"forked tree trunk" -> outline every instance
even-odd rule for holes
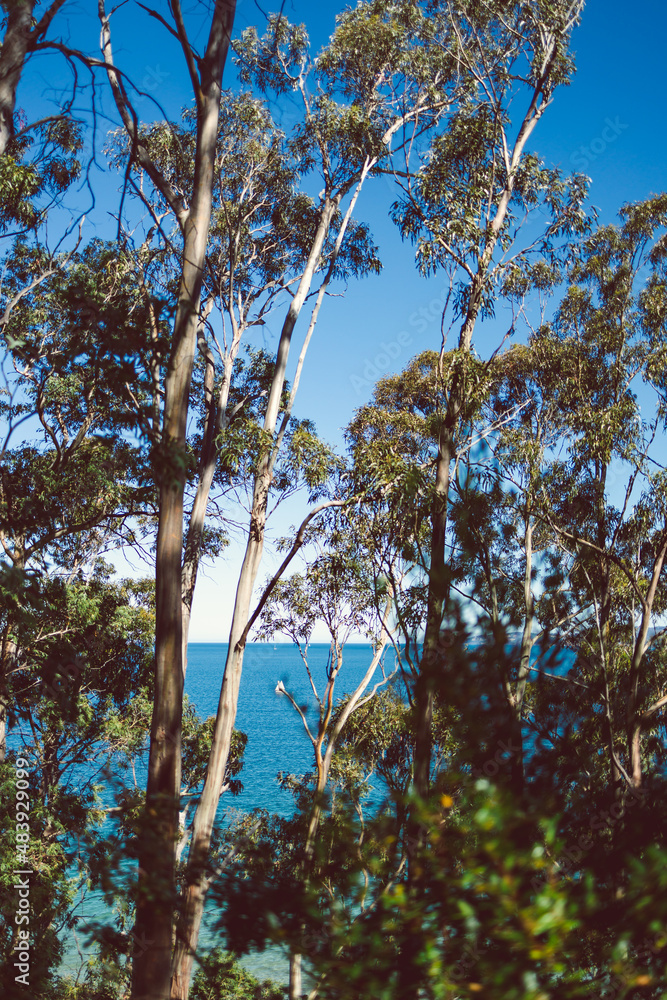
[[[183,260],[168,372],[165,381],[164,413],[159,461],[160,503],[156,558],[156,628],[155,685],[145,810],[138,851],[139,879],[134,936],[132,1000],[168,1000],[171,989],[171,967],[176,896],[175,871],[181,784],[181,734],[183,679],[182,561],[186,435],[191,380],[195,356],[203,272],[210,225],[222,75],[229,44],[235,10],[235,0],[217,0],[205,55],[201,63],[201,87],[195,78],[198,115],[197,145],[192,199],[183,224]],[[110,71],[109,76],[122,107],[127,111],[117,77]],[[102,21],[108,44],[108,21],[105,15]]]
[[[245,632],[250,613],[252,596],[263,552],[267,506],[275,458],[268,452],[261,463],[255,478],[251,516],[245,554],[238,581],[227,655],[211,748],[203,790],[195,812],[186,878],[187,883],[177,929],[171,994],[172,1000],[187,1000],[192,969],[210,879],[207,871],[212,832],[228,761],[236,713],[245,645]],[[284,323],[277,351],[276,364],[264,421],[264,430],[271,435],[275,432],[294,327],[310,288],[333,217],[342,196],[325,201],[307,264]]]
[[[456,433],[469,399],[463,371],[454,375],[440,429],[434,494],[431,517],[431,535],[426,624],[423,651],[423,665],[415,685],[415,731],[413,765],[413,788],[419,798],[426,799],[430,791],[430,773],[432,758],[432,724],[435,692],[446,669],[439,652],[439,636],[449,588],[446,561],[446,536],[451,467],[455,459]],[[555,51],[555,43],[545,63],[543,75],[533,93],[531,103],[521,126],[508,164],[509,172],[489,229],[486,245],[479,259],[476,273],[472,276],[466,314],[459,335],[458,349],[464,357],[470,355],[475,327],[481,310],[489,270],[512,197],[515,178],[526,144],[545,108],[538,103],[542,88],[548,76]],[[423,974],[420,964],[421,927],[405,925],[402,935],[398,993],[401,1000],[418,997]],[[408,884],[419,896],[423,879],[423,869],[418,860],[424,844],[425,831],[415,811],[410,808],[406,826],[407,840]]]
[[[324,718],[320,722],[319,731],[314,747],[317,776],[313,807],[310,816],[301,869],[301,877],[306,888],[312,876],[314,851],[322,815],[322,798],[328,783],[328,777],[334,752],[340,736],[371,682],[382,656],[387,640],[387,624],[392,607],[392,599],[389,595],[382,621],[382,628],[379,642],[364,676],[348,700],[330,734],[328,732],[333,705],[334,682],[342,666],[342,651],[336,643],[337,669],[328,683],[327,706]],[[302,956],[299,952],[291,951],[289,963],[289,1000],[298,1000],[302,995]],[[325,752],[322,755],[322,747],[328,734],[328,740]],[[307,928],[302,925],[302,933]]]

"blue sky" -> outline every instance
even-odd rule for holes
[[[667,35],[667,3],[650,0],[633,9],[619,0],[589,0],[574,38],[577,72],[571,87],[560,90],[534,134],[532,146],[548,164],[588,174],[592,178],[591,197],[605,223],[613,221],[620,206],[666,189],[667,140],[664,125],[664,46]],[[332,298],[324,305],[302,379],[297,407],[298,415],[314,419],[322,436],[342,448],[342,430],[358,407],[370,398],[374,376],[401,369],[417,351],[439,347],[440,305],[445,276],[423,279],[415,272],[413,247],[403,244],[386,214],[390,199],[386,183],[380,179],[363,191],[355,215],[370,224],[384,265],[382,275],[351,284],[344,297]],[[182,103],[191,99],[180,51],[161,26],[130,2],[114,16],[115,62],[129,73],[138,86],[155,96],[170,115],[176,115]],[[241,551],[233,545],[224,559],[200,580],[194,606],[191,635],[192,641],[225,641]],[[315,5],[304,0],[287,0],[283,11],[291,20],[306,23],[315,49],[326,42],[344,5],[326,0]],[[65,79],[59,57],[40,57],[19,95],[19,104],[50,94],[57,100]],[[82,0],[68,4],[60,32],[73,43],[94,51],[99,33],[93,7]],[[95,183],[100,203],[90,222],[89,234],[111,235],[103,204],[117,205],[118,179],[96,175]],[[250,23],[261,26],[265,19],[255,0],[239,0],[234,34]],[[204,44],[205,17],[197,14],[207,4],[183,4],[192,24],[200,24],[199,41]],[[497,328],[480,329],[479,348],[497,339]],[[152,118],[148,98],[139,103],[140,113]],[[235,80],[229,65],[225,81],[229,87]],[[101,118],[100,135],[110,126]]]
[[[591,176],[591,201],[600,209],[601,221],[613,222],[620,205],[666,189],[667,140],[664,125],[664,40],[667,36],[667,5],[653,1],[640,7],[642,17],[628,18],[628,5],[617,1],[590,0],[574,39],[578,70],[571,87],[561,89],[536,130],[532,145],[548,163]],[[302,384],[300,406],[304,413],[321,406],[321,371],[326,371],[333,387],[326,417],[317,419],[321,432],[333,439],[349,418],[351,411],[366,400],[354,376],[362,376],[366,362],[382,351],[382,343],[395,343],[401,331],[412,335],[412,341],[395,359],[393,370],[397,370],[418,350],[439,346],[439,317],[435,305],[443,286],[443,278],[421,279],[415,272],[412,246],[402,245],[378,202],[383,200],[375,190],[367,189],[361,197],[357,215],[370,218],[385,268],[380,278],[371,277],[350,287],[344,300],[329,301]],[[308,15],[308,4],[293,0],[296,15],[308,23],[312,36],[325,38],[339,5],[322,3],[314,20]],[[416,325],[420,309],[430,310],[434,318],[426,329]]]

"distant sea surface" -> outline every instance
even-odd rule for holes
[[[279,771],[302,774],[314,767],[312,747],[298,714],[286,696],[275,692],[279,680],[305,711],[311,730],[317,725],[318,709],[308,675],[298,649],[290,644],[253,643],[247,646],[244,658],[235,728],[246,733],[248,739],[241,778],[245,790],[238,796],[223,795],[220,807],[251,811],[258,806],[288,816],[293,810],[293,796],[279,788],[277,778]],[[185,692],[203,718],[216,714],[228,644],[190,643],[189,647]],[[336,682],[335,697],[340,697],[353,691],[365,673],[372,658],[371,645],[346,646],[343,667]],[[308,661],[315,685],[321,697],[324,690],[329,647],[325,644],[314,644],[309,647]],[[387,669],[393,669],[394,654],[390,649],[386,661]],[[374,681],[382,678],[378,667]]]
[[[249,643],[245,651],[235,728],[248,736],[243,768],[239,776],[244,790],[237,796],[223,793],[218,814],[222,820],[227,811],[249,812],[258,807],[286,817],[292,813],[295,805],[291,794],[278,786],[277,776],[280,771],[302,775],[313,768],[312,746],[299,716],[285,695],[275,692],[280,680],[305,712],[311,731],[317,726],[318,708],[308,674],[297,647],[286,643]],[[226,643],[189,643],[185,693],[203,719],[216,713],[228,647]],[[344,664],[336,683],[335,698],[351,693],[364,675],[372,659],[370,644],[350,644],[345,647]],[[269,978],[286,984],[288,977],[288,960],[278,948],[243,958],[243,964],[260,979]],[[321,697],[324,691],[329,645],[312,643],[308,652],[308,662],[316,689]],[[104,903],[90,895],[85,908],[86,915],[101,919],[105,910]],[[75,942],[69,940],[63,965],[70,974],[78,963]],[[203,929],[200,944],[205,948],[218,943],[210,930]],[[384,662],[388,671],[394,668],[394,652],[389,649]],[[379,666],[373,679],[375,684],[382,677]]]

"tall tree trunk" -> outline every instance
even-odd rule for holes
[[[436,483],[431,516],[431,538],[426,627],[419,673],[416,681],[414,703],[413,788],[419,799],[427,800],[430,790],[430,775],[432,756],[432,725],[435,693],[443,666],[441,662],[442,652],[439,645],[440,631],[449,589],[445,553],[445,549],[451,464],[454,451],[454,436],[443,420],[436,471]],[[407,1000],[418,996],[423,976],[420,966],[422,943],[421,924],[418,918],[404,922],[401,933],[398,991],[399,1000]],[[423,849],[425,832],[418,812],[411,806],[407,811],[406,834],[407,873],[409,892],[419,894],[425,873],[419,857]]]
[[[634,647],[630,668],[630,688],[626,711],[626,729],[627,749],[630,767],[629,772],[633,789],[638,790],[642,787],[643,771],[641,756],[641,735],[645,717],[650,718],[653,708],[642,714],[640,707],[640,683],[641,670],[647,647],[651,618],[656,595],[662,572],[667,556],[667,525],[665,525],[661,547],[655,556],[651,579],[643,605],[641,623]]]
[[[288,990],[289,1000],[300,1000],[302,993],[302,955],[298,953],[291,953],[289,961],[289,986]]]
[[[429,792],[432,749],[431,727],[433,714],[434,695],[440,664],[439,636],[449,589],[449,583],[445,553],[451,466],[455,458],[455,437],[461,414],[466,404],[466,391],[465,374],[459,371],[454,374],[445,412],[441,422],[431,516],[431,535],[426,624],[423,651],[423,662],[415,687],[415,733],[413,775],[414,789],[421,798],[426,798]],[[459,349],[464,357],[469,354],[475,325],[481,306],[487,268],[495,243],[494,239],[486,252],[472,283],[467,313],[459,335]],[[418,846],[419,837],[415,829],[408,839],[408,845]]]
[[[427,615],[424,644],[426,663],[425,679],[418,677],[416,695],[416,717],[417,731],[415,740],[414,787],[421,797],[428,793],[431,752],[430,726],[433,710],[433,672],[438,656],[438,640],[448,588],[445,559],[447,508],[451,464],[455,456],[455,437],[461,414],[467,402],[465,374],[459,371],[454,376],[441,429],[436,471],[435,494],[431,518],[431,539]],[[470,293],[465,316],[459,335],[458,349],[465,358],[470,354],[475,326],[481,310],[489,272],[501,232],[506,220],[517,173],[525,147],[546,106],[539,99],[549,78],[556,49],[555,40],[548,47],[541,76],[534,89],[529,107],[522,122],[509,160],[505,187],[498,199],[497,207],[489,227],[486,245],[478,260],[477,269],[470,281]],[[414,836],[407,842],[416,843]]]
[[[439,645],[440,630],[449,592],[449,579],[446,561],[446,538],[451,467],[456,455],[456,434],[467,399],[465,372],[457,371],[454,375],[440,429],[434,495],[432,503],[430,561],[428,579],[427,614],[422,660],[415,687],[413,775],[413,788],[419,799],[426,800],[430,791],[430,773],[432,758],[432,724],[435,694],[446,669]],[[402,929],[401,955],[397,996],[402,1000],[418,997],[424,974],[419,961],[422,948],[421,924],[417,920],[407,922]],[[407,820],[407,874],[409,891],[419,896],[423,889],[426,876],[420,855],[424,849],[425,833],[418,811],[410,807]],[[497,237],[490,240],[476,275],[473,279],[467,313],[459,335],[459,349],[465,358],[470,352],[475,324],[480,310],[487,269]]]
[[[426,625],[422,661],[415,689],[415,721],[414,764],[413,781],[415,790],[422,799],[428,796],[430,785],[430,771],[432,752],[432,724],[435,686],[440,666],[439,659],[441,655],[439,640],[444,610],[448,592],[448,581],[445,557],[445,546],[451,462],[453,457],[453,435],[443,427],[441,434],[436,472],[435,494],[432,507],[430,559]],[[414,844],[414,832],[408,843]]]
[[[211,748],[203,790],[195,812],[186,878],[187,883],[178,924],[173,969],[172,1000],[187,1000],[194,956],[197,945],[205,901],[210,881],[207,871],[212,832],[228,760],[238,701],[238,697],[246,639],[245,632],[250,612],[252,596],[263,552],[267,507],[275,457],[271,452],[267,452],[260,464],[255,479],[251,516],[245,554],[240,573],[236,593],[226,661]],[[264,430],[272,436],[275,432],[294,327],[311,285],[332,220],[343,194],[333,199],[327,198],[323,206],[317,231],[304,272],[282,328],[264,422]]]
[[[419,798],[428,796],[432,749],[431,730],[434,694],[443,673],[438,640],[449,587],[445,556],[448,498],[452,463],[455,459],[456,435],[468,401],[465,371],[460,369],[454,373],[441,426],[436,469],[435,493],[432,507],[430,561],[428,580],[427,615],[422,662],[415,688],[415,734],[413,768],[413,787]],[[530,103],[519,128],[511,153],[505,145],[507,175],[488,228],[485,246],[477,260],[477,271],[470,276],[469,295],[465,317],[459,335],[458,349],[463,363],[471,351],[474,331],[482,306],[490,269],[512,198],[516,176],[527,143],[548,104],[546,97],[558,48],[555,36],[546,40],[541,74],[534,87]],[[398,991],[401,1000],[413,1000],[419,995],[424,973],[420,967],[421,927],[417,919],[413,924],[403,926]],[[419,860],[425,833],[412,807],[408,810],[407,833],[408,881],[409,889],[418,895],[425,876]]]
[[[14,627],[10,617],[5,626],[2,637],[2,644],[0,648],[0,762],[4,762],[6,758],[8,691],[8,679],[16,665],[18,654],[18,646],[12,635]],[[25,570],[25,538],[17,538],[15,542],[14,551],[11,557],[15,569]]]
[[[187,646],[191,613],[201,555],[204,530],[208,502],[217,464],[218,454],[216,438],[228,422],[227,409],[231,384],[233,364],[239,349],[242,330],[236,326],[230,350],[225,357],[222,383],[216,401],[214,393],[215,361],[200,328],[200,348],[206,359],[206,370],[204,384],[207,409],[196,493],[188,521],[188,528],[182,569],[183,661],[184,677],[187,663]]]
[[[519,659],[519,668],[516,687],[510,699],[510,735],[509,744],[511,749],[510,768],[510,783],[515,795],[522,796],[524,789],[524,751],[522,721],[523,702],[530,669],[530,663],[533,646],[534,602],[532,588],[533,544],[533,526],[530,519],[530,513],[526,512],[524,539],[525,562],[524,569],[524,626],[522,634]]]
[[[157,474],[161,486],[156,559],[156,626],[155,685],[144,825],[138,842],[139,880],[134,937],[132,1000],[168,1000],[170,995],[173,934],[176,905],[175,871],[181,784],[181,736],[183,675],[182,562],[187,415],[199,320],[201,288],[210,223],[222,76],[235,13],[235,0],[218,0],[215,6],[206,53],[201,63],[201,87],[197,89],[198,126],[193,193],[183,232],[183,260],[169,367],[166,379],[162,437]]]

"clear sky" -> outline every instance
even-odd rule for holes
[[[622,203],[641,199],[666,189],[667,140],[664,127],[665,43],[667,36],[667,4],[653,0],[635,8],[618,0],[589,0],[574,40],[578,70],[571,86],[561,90],[536,130],[533,146],[548,163],[591,176],[591,201],[599,208],[601,221],[612,222]],[[344,298],[332,299],[324,306],[299,391],[298,414],[312,416],[325,439],[339,445],[342,431],[355,409],[371,396],[373,369],[400,370],[418,350],[438,347],[443,278],[420,279],[415,270],[413,247],[402,245],[387,215],[388,193],[381,180],[363,192],[356,215],[370,221],[384,264],[382,275],[351,284]],[[198,586],[191,628],[192,641],[224,641],[240,552],[233,550]],[[342,5],[328,0],[317,5],[301,0],[288,1],[284,10],[292,19],[305,22],[313,42],[326,42]],[[245,0],[239,15],[245,18],[254,6],[251,0]]]
[[[667,36],[667,5],[661,0],[649,0],[635,7],[619,0],[589,0],[574,38],[577,72],[571,87],[561,90],[535,132],[532,146],[549,164],[588,174],[592,178],[591,197],[605,223],[613,221],[622,203],[641,199],[666,189],[667,141],[664,124],[665,40]],[[324,305],[299,390],[298,415],[311,417],[326,440],[342,448],[342,430],[356,409],[370,397],[374,376],[401,369],[417,351],[439,347],[440,306],[444,277],[424,280],[415,273],[413,248],[402,244],[386,212],[391,197],[385,181],[379,179],[362,193],[355,215],[370,224],[384,265],[382,275],[351,284],[344,297],[331,299]],[[179,50],[158,23],[129,2],[114,16],[115,59],[143,89],[153,94],[170,114],[177,114],[182,101],[189,101],[189,89]],[[231,546],[224,558],[199,581],[190,631],[192,641],[226,641],[240,555],[239,547]],[[305,22],[315,49],[325,43],[334,28],[335,16],[345,5],[328,0],[315,4],[301,0],[286,0],[283,11],[292,21]],[[81,0],[67,6],[67,36],[90,52],[97,42],[96,4]],[[40,76],[21,91],[19,104],[40,90],[58,96],[64,77],[53,61],[40,61]],[[264,25],[265,1],[239,0],[235,34],[248,24]],[[96,190],[113,205],[118,181],[96,177]],[[98,209],[90,221],[102,235],[106,224]],[[195,24],[198,8],[205,12],[206,4],[183,5]],[[495,337],[495,330],[481,328],[479,343],[483,354],[485,338]],[[149,99],[140,103],[140,112],[150,119]],[[277,329],[267,328],[267,347],[273,342]],[[232,86],[235,74],[229,68],[224,83]],[[203,46],[205,19],[202,15],[200,41]],[[270,555],[262,578],[270,571]],[[109,127],[100,119],[101,134]]]

